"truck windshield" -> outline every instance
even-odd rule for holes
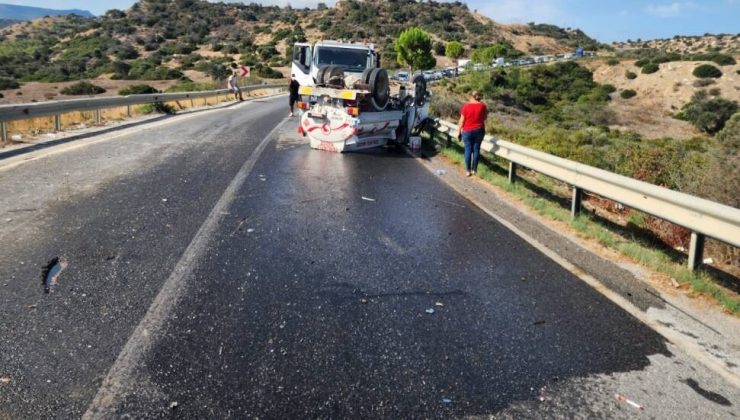
[[[325,47],[323,46],[318,48],[317,62],[319,66],[326,65],[337,65],[341,67],[346,71],[355,72],[363,72],[367,66],[368,56],[368,50],[364,49],[357,49],[330,47]]]

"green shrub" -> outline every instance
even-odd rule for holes
[[[16,80],[7,78],[0,77],[0,90],[12,89],[16,89],[20,87],[20,85]]]
[[[635,62],[635,66],[641,68],[651,63],[651,60],[647,58],[643,58]]]
[[[728,100],[721,98],[715,98],[707,99],[707,93],[702,91],[696,93],[690,102],[685,105],[677,116],[677,118],[688,121],[701,130],[709,134],[714,134],[722,130],[726,123],[738,110],[738,106],[737,102]]]
[[[284,77],[282,73],[268,66],[258,66],[255,70],[256,75],[262,78],[275,79],[279,79]]]
[[[65,95],[93,95],[103,93],[107,91],[103,88],[93,84],[86,81],[81,81],[63,88],[60,92]]]
[[[626,89],[621,92],[620,95],[623,99],[629,99],[637,95],[637,93],[635,90],[631,89]]]
[[[158,113],[167,114],[175,114],[175,109],[171,106],[167,104],[160,102],[156,102],[154,103],[141,105],[139,108],[140,112],[147,114],[154,113],[154,112]]]
[[[722,73],[717,67],[707,64],[702,64],[704,65],[697,66],[692,73],[695,77],[700,78],[718,78],[722,77]]]
[[[653,63],[651,62],[642,67],[642,73],[645,74],[651,74],[655,73],[660,69],[659,64]]]
[[[627,70],[625,73],[625,77],[629,80],[633,80],[637,78],[638,76],[637,74],[631,71]]]
[[[607,66],[608,65],[611,66],[615,66],[621,63],[620,62],[617,58],[611,58],[606,61]]]
[[[736,59],[729,55],[716,52],[707,52],[709,53],[699,54],[692,57],[692,60],[697,61],[711,61],[718,65],[722,66],[731,65],[736,65]]]
[[[604,90],[604,91],[610,94],[615,92],[617,90],[615,86],[611,84],[605,84],[600,87]]]
[[[147,94],[158,93],[159,91],[151,86],[146,84],[140,84],[136,85],[132,85],[123,89],[119,91],[119,95],[124,96],[138,94]]]

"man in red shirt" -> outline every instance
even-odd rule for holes
[[[485,123],[488,113],[486,105],[480,100],[481,96],[479,92],[473,90],[470,101],[463,105],[460,111],[461,116],[458,124],[460,131],[459,139],[463,140],[465,147],[465,154],[466,175],[470,176],[476,173],[478,163],[480,155],[480,147],[485,134]]]

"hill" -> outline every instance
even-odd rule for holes
[[[621,50],[627,50],[650,49],[673,53],[684,54],[699,54],[711,52],[718,52],[731,55],[740,55],[740,34],[706,34],[702,36],[685,36],[677,35],[672,38],[648,40],[628,40],[624,42],[616,42],[611,45],[616,49]]]
[[[93,14],[88,11],[76,9],[64,10],[48,9],[35,7],[6,4],[0,4],[0,20],[8,20],[25,21],[32,20],[47,16],[76,15],[84,17],[93,17]]]
[[[0,28],[1,28],[15,24],[19,22],[18,20],[0,18]]]
[[[124,80],[176,80],[186,77],[223,79],[232,65],[241,64],[254,66],[258,77],[282,77],[270,68],[285,69],[289,63],[292,44],[297,41],[313,41],[323,38],[373,42],[379,48],[385,68],[397,66],[393,44],[399,33],[409,26],[418,26],[432,34],[440,65],[445,65],[444,44],[452,40],[462,41],[467,51],[497,43],[506,43],[524,53],[539,54],[571,51],[580,44],[592,49],[600,45],[579,30],[567,30],[549,25],[502,25],[470,10],[461,2],[419,2],[412,0],[342,0],[332,7],[319,3],[316,9],[266,6],[236,3],[212,3],[202,0],[141,0],[127,10],[111,10],[96,19],[73,16],[46,17],[35,21],[13,25],[0,31],[0,88],[27,82],[59,82],[100,78]]]

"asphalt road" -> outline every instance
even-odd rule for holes
[[[389,149],[342,155],[310,150],[295,133],[296,119],[281,124],[285,115],[285,97],[180,117],[109,140],[30,161],[0,174],[0,418],[155,417],[210,418],[269,418],[630,417],[640,413],[655,418],[736,418],[740,393],[658,335],[480,211],[399,150]],[[41,267],[54,256],[65,256],[70,262],[53,294],[43,294]],[[614,397],[619,393],[645,407],[642,411]]]

